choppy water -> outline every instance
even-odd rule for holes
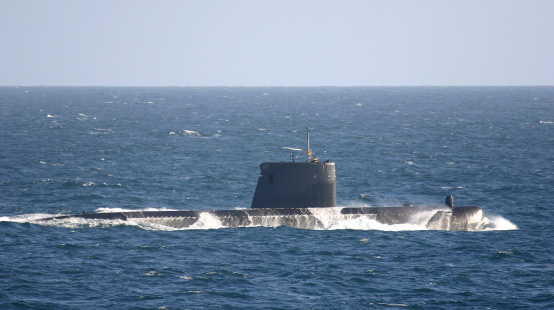
[[[379,309],[554,308],[553,202],[554,87],[228,88],[105,88],[1,87],[0,98],[0,309],[205,309],[222,308]],[[447,194],[454,194],[456,205],[480,205],[493,227],[485,231],[457,232],[424,230],[421,226],[385,225],[363,220],[335,223],[326,230],[304,230],[285,227],[220,228],[208,220],[191,230],[174,230],[148,223],[108,221],[71,221],[38,224],[32,220],[49,215],[113,210],[196,210],[249,208],[259,172],[259,164],[266,161],[288,161],[291,151],[300,158],[305,147],[304,124],[311,126],[311,147],[318,158],[336,162],[338,205],[343,206],[384,206],[441,204]]]

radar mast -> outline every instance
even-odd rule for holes
[[[308,161],[311,161],[312,159],[312,153],[310,147],[310,142],[309,131],[309,127],[306,125],[305,127],[307,131],[307,149],[308,157]]]

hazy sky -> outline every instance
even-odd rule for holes
[[[335,86],[428,85],[554,85],[554,1],[550,0],[432,0],[289,1],[257,0],[253,1],[227,0],[169,1],[112,0],[64,1],[0,0],[0,85],[185,86]]]

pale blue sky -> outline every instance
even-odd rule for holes
[[[485,85],[554,85],[554,1],[548,0],[428,0],[299,1],[273,0],[242,1],[238,0],[157,1],[124,0],[62,1],[0,0],[0,85],[113,86],[278,86]]]

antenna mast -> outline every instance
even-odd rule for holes
[[[312,157],[312,153],[310,147],[310,146],[309,129],[307,125],[305,127],[307,131],[307,149],[308,157],[308,161],[311,161]]]

